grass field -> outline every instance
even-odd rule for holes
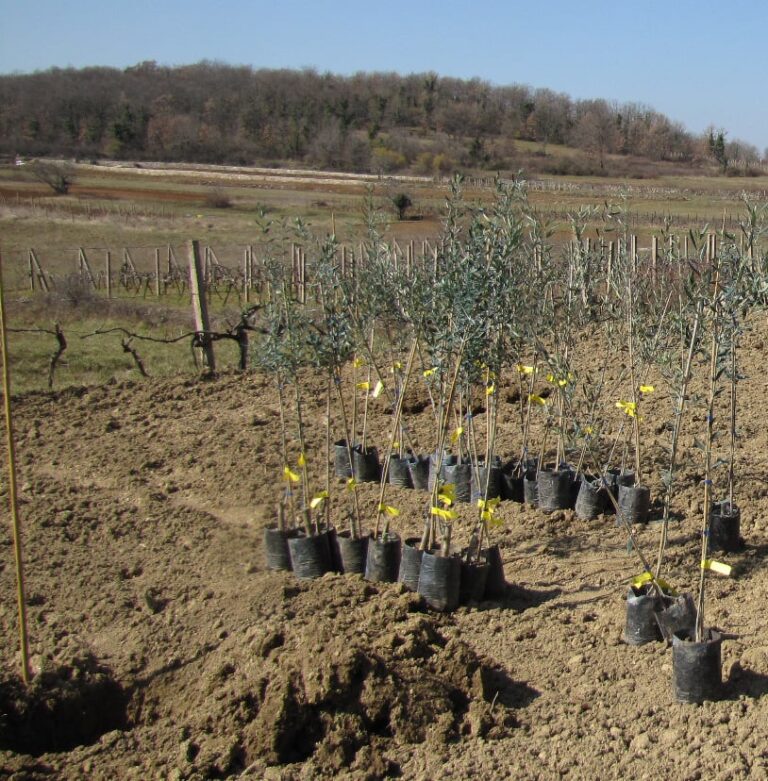
[[[82,166],[69,196],[55,196],[22,168],[0,168],[0,243],[9,314],[11,364],[16,392],[47,386],[48,362],[56,347],[52,323],[60,322],[68,337],[68,348],[56,373],[55,387],[139,376],[132,356],[121,349],[119,333],[81,338],[96,331],[119,327],[149,336],[168,339],[193,330],[187,292],[155,300],[146,290],[132,295],[116,290],[117,301],[104,301],[97,293],[87,297],[32,294],[29,289],[28,253],[33,248],[47,272],[67,277],[77,271],[79,248],[83,248],[94,267],[101,272],[108,249],[118,265],[123,248],[128,247],[138,267],[151,272],[155,249],[173,247],[181,250],[192,237],[214,248],[222,265],[239,266],[246,244],[261,246],[267,221],[276,251],[284,252],[295,235],[293,224],[298,217],[320,236],[335,228],[340,240],[354,246],[363,233],[363,205],[370,196],[386,218],[385,235],[401,242],[437,237],[448,184],[418,177],[384,179],[318,172],[231,168],[126,166]],[[594,177],[549,177],[532,180],[529,198],[539,212],[552,220],[556,241],[570,238],[567,214],[585,205],[625,202],[633,230],[646,245],[651,234],[660,231],[665,217],[672,218],[675,232],[705,224],[737,230],[745,192],[758,201],[768,194],[768,178],[732,178],[667,175],[645,180],[623,180]],[[151,375],[184,372],[194,369],[188,343],[170,345],[133,340]],[[219,324],[233,323],[243,302],[236,296],[212,298],[213,315]],[[491,184],[472,179],[466,184],[465,197],[472,204],[491,202]],[[413,201],[409,219],[398,222],[390,198],[398,192],[407,192]],[[235,365],[236,351],[231,344],[221,343],[222,366]],[[215,208],[213,195],[227,202],[229,208]]]

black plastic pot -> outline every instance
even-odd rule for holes
[[[661,634],[656,618],[656,613],[662,609],[662,603],[656,592],[645,585],[640,588],[630,587],[627,595],[625,628],[622,637],[625,643],[635,646],[657,641],[661,639]]]
[[[656,612],[656,620],[664,640],[671,642],[674,634],[681,631],[694,632],[697,612],[693,597],[689,594],[684,594],[674,598],[666,597],[663,601],[662,609]]]
[[[648,518],[650,503],[650,489],[645,486],[629,486],[619,484],[619,491],[618,504],[621,511],[621,518],[617,515],[616,524],[621,525],[625,520],[633,524],[643,524],[648,522]]]
[[[437,465],[438,455],[435,453],[430,456],[429,467],[428,490],[431,492],[438,477],[441,481],[446,482],[445,475],[445,470],[447,466],[454,465],[457,460],[456,456],[444,451],[439,476],[437,472]]]
[[[502,484],[501,494],[502,499],[519,503],[524,501],[523,471],[514,465],[510,470],[503,471],[501,480]]]
[[[427,490],[429,483],[430,460],[428,456],[415,455],[411,455],[408,460],[408,466],[413,487],[420,490]]]
[[[302,535],[288,540],[292,568],[297,578],[302,579],[313,579],[321,576],[332,569],[331,552],[327,531],[319,534],[310,536]]]
[[[575,511],[577,516],[584,520],[590,520],[595,518],[603,512],[604,508],[604,491],[602,488],[602,481],[599,479],[590,479],[583,477],[580,482],[579,492],[575,504]]]
[[[523,479],[523,491],[525,504],[535,507],[538,507],[538,484],[537,473],[535,469],[530,469],[525,472]]]
[[[413,484],[410,472],[408,459],[392,455],[390,458],[388,468],[388,483],[394,486],[404,488],[412,488]]]
[[[672,639],[673,677],[675,699],[679,702],[690,703],[701,703],[708,700],[720,699],[722,686],[721,635],[713,630],[706,630],[703,642],[694,642],[690,639],[693,635],[688,631],[683,630],[675,634]]]
[[[330,559],[330,564],[329,571],[339,573],[343,572],[340,548],[338,537],[338,533],[335,527],[331,527],[325,530],[329,547]]]
[[[712,550],[722,550],[728,552],[740,551],[744,546],[744,542],[740,535],[740,508],[734,504],[732,508],[728,501],[713,502],[709,518],[709,545]]]
[[[507,586],[506,582],[501,554],[498,545],[492,545],[487,548],[482,550],[481,554],[489,565],[489,570],[486,581],[486,590],[485,594],[486,598],[500,598],[505,594]]]
[[[289,538],[297,536],[294,530],[282,531],[275,526],[269,526],[264,528],[264,545],[266,565],[269,570],[278,571],[290,571],[292,567],[291,564],[288,542]]]
[[[380,478],[381,472],[377,449],[369,446],[363,454],[362,445],[356,445],[352,452],[352,456],[355,479],[359,482],[378,482]]]
[[[385,539],[370,537],[368,541],[366,563],[364,576],[366,580],[374,582],[397,582],[400,564],[401,542],[398,535],[390,533]]]
[[[572,501],[571,487],[573,474],[570,470],[560,469],[541,469],[538,474],[537,480],[538,488],[538,507],[546,512],[567,509],[573,506]]]
[[[480,465],[472,469],[471,476],[471,500],[474,505],[480,499],[485,498],[486,481],[488,481],[488,491],[487,498],[490,499],[501,497],[502,493],[502,470],[500,460],[497,458],[490,468],[490,478],[488,478],[488,468],[484,465]]]
[[[419,538],[407,538],[402,546],[399,570],[397,580],[410,590],[415,592],[418,588],[418,584],[421,566],[422,550],[417,547],[420,542]]]
[[[470,503],[471,495],[472,468],[470,463],[464,462],[461,463],[454,463],[446,466],[444,470],[444,482],[454,484],[455,488],[455,499],[456,503]]]
[[[457,557],[453,556],[444,557],[437,554],[425,551],[422,556],[420,574],[417,591],[433,609],[446,612],[454,610],[459,605],[459,594],[461,570],[461,562]]]
[[[462,558],[460,568],[459,604],[463,605],[480,602],[484,599],[490,566],[486,561],[474,562],[468,562]]]
[[[349,531],[337,532],[336,541],[339,557],[340,571],[349,574],[364,574],[366,565],[369,536],[357,537],[352,537]]]
[[[605,481],[608,485],[608,489],[618,504],[619,490],[621,485],[634,486],[634,472],[630,470],[621,470],[613,468],[605,471]],[[604,497],[605,501],[605,512],[613,514],[615,510],[614,504],[610,500],[607,492]]]
[[[347,478],[351,477],[352,473],[347,442],[344,438],[334,443],[334,470],[336,477],[343,478]]]

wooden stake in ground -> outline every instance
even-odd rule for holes
[[[25,684],[29,683],[31,676],[29,662],[23,562],[21,542],[21,531],[18,511],[14,441],[10,395],[10,375],[7,344],[4,292],[2,277],[2,264],[0,259],[0,344],[2,348],[4,406],[5,410],[9,475],[9,495],[12,520],[14,553],[17,577],[17,596],[19,620],[20,646],[22,666],[22,678]]]
[[[206,368],[211,372],[215,371],[215,360],[210,330],[207,308],[205,278],[200,253],[199,242],[193,239],[189,244],[189,273],[193,311],[195,320],[195,327],[198,337],[199,345],[203,352]]]

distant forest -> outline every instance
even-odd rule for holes
[[[699,137],[650,107],[631,103],[618,104],[600,100],[574,100],[567,95],[521,85],[493,86],[479,79],[463,80],[431,74],[363,73],[346,77],[310,70],[258,70],[205,61],[189,66],[165,67],[149,61],[121,70],[111,68],[53,69],[32,74],[0,76],[0,155],[11,155],[243,164],[306,165],[363,172],[441,174],[464,168],[508,171],[519,166],[522,146],[530,158],[532,147],[517,142],[537,142],[538,169],[555,173],[605,173],[617,156],[720,170],[762,168],[760,153],[751,144],[729,139],[723,130],[713,128]],[[565,145],[579,151],[573,155],[548,155],[549,145]]]

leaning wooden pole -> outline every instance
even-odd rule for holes
[[[211,372],[215,371],[215,360],[212,339],[211,339],[206,296],[206,285],[203,264],[201,259],[199,241],[191,240],[188,246],[189,273],[193,311],[199,344],[202,350],[206,367]]]
[[[10,374],[8,356],[3,282],[2,277],[2,263],[0,257],[0,345],[2,349],[3,381],[3,390],[6,424],[9,477],[9,493],[13,532],[13,541],[17,580],[17,595],[22,672],[22,678],[25,684],[30,682],[29,650],[26,614],[26,606],[23,562],[21,540],[21,533],[18,511],[15,454],[10,395]]]

